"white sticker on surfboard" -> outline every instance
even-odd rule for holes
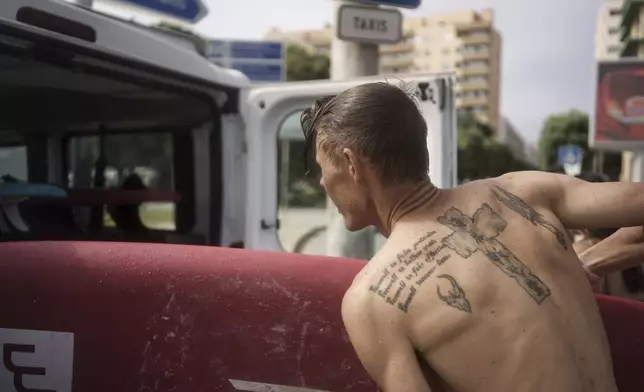
[[[0,366],[0,392],[17,392],[35,390],[42,392],[72,392],[74,337],[73,333],[17,329],[8,329],[0,328],[0,346],[2,362]]]

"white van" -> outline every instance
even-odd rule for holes
[[[213,65],[197,53],[143,27],[56,0],[4,0],[0,4],[0,174],[31,183],[57,184],[69,194],[65,199],[34,197],[20,205],[20,215],[29,231],[5,229],[0,235],[0,240],[46,240],[50,239],[164,242],[293,251],[293,240],[280,240],[281,233],[299,237],[318,224],[324,226],[325,214],[315,219],[289,220],[291,227],[279,222],[278,194],[283,174],[284,141],[299,142],[299,113],[320,96],[336,94],[358,84],[385,78],[381,76],[340,82],[322,81],[253,85],[243,74]],[[449,187],[456,185],[456,133],[453,82],[450,74],[396,76],[418,87],[419,102],[430,129],[427,141],[431,156],[430,174],[436,186]]]

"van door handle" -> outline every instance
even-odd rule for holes
[[[263,230],[267,230],[275,228],[277,230],[279,230],[280,226],[280,220],[278,219],[275,220],[273,224],[267,223],[267,221],[263,219],[261,221],[261,227]]]

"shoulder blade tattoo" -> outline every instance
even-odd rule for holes
[[[559,243],[560,243],[566,251],[568,248],[566,237],[564,233],[552,223],[546,220],[544,216],[537,211],[522,199],[497,185],[496,185],[491,188],[491,190],[497,200],[511,210],[515,212],[534,225],[543,227],[554,235]]]
[[[478,251],[485,255],[488,259],[504,273],[515,280],[539,305],[551,294],[550,290],[540,278],[532,273],[528,266],[526,265],[498,240],[498,236],[507,226],[507,222],[487,204],[483,204],[470,218],[455,207],[448,209],[444,215],[438,218],[438,222],[451,229],[453,233],[442,239],[442,243],[466,260]]]
[[[451,288],[444,295],[440,289],[440,285],[437,285],[437,293],[438,297],[448,305],[457,309],[468,313],[472,312],[471,306],[462,287],[458,283],[451,275],[445,274],[440,275],[436,278],[447,280],[451,284]]]

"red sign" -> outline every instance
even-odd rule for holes
[[[617,149],[633,149],[635,144],[644,143],[644,62],[640,61],[599,62],[598,69],[598,84],[595,108],[595,124],[593,133],[590,141],[592,145]]]

